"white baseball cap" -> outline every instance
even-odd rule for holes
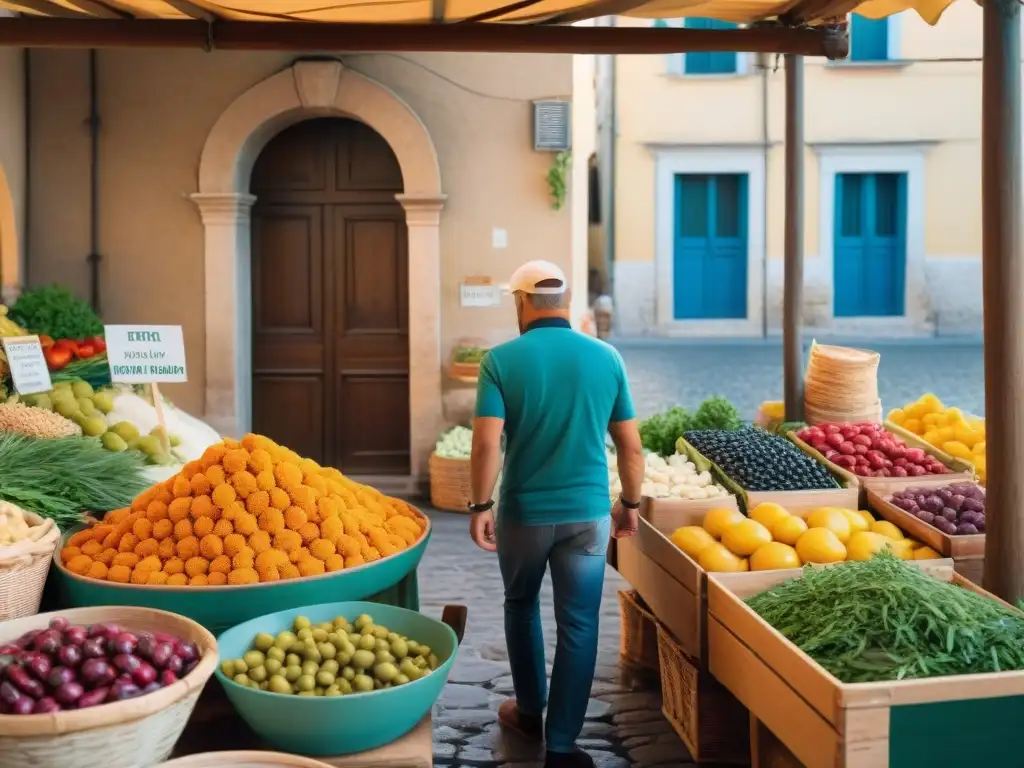
[[[533,260],[524,264],[516,270],[510,278],[508,288],[510,292],[521,292],[529,294],[560,294],[565,292],[567,288],[567,282],[564,272],[556,265],[550,262],[542,260]],[[560,286],[538,286],[539,282],[555,280],[559,282]]]

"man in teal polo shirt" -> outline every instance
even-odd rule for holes
[[[636,532],[644,461],[623,359],[611,345],[572,330],[568,319],[570,294],[563,271],[550,262],[534,261],[522,266],[511,279],[521,337],[491,350],[481,365],[475,417],[473,422],[471,536],[479,547],[497,553],[505,590],[505,631],[515,695],[499,707],[500,723],[527,736],[546,739],[546,768],[592,768],[593,760],[575,745],[583,724],[595,667],[608,535],[629,536]],[[550,565],[558,636],[549,697],[539,601],[543,576]],[[611,510],[605,440],[609,432],[616,446],[623,495]],[[507,443],[498,516],[494,520],[492,494],[502,462],[500,437],[504,429]]]

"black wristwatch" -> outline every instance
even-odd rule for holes
[[[641,506],[641,502],[634,502],[626,500],[625,497],[620,495],[619,500],[623,507],[627,509],[634,510],[638,510]]]
[[[471,513],[482,513],[488,511],[493,507],[495,503],[493,499],[481,504],[469,503],[468,508]]]

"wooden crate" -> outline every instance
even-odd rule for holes
[[[618,591],[620,606],[620,656],[629,663],[641,668],[658,672],[659,666],[657,622],[636,591]]]
[[[872,490],[882,494],[888,494],[911,487],[932,487],[961,482],[975,482],[975,474],[972,466],[939,451],[907,432],[893,434],[904,440],[912,447],[919,447],[940,461],[952,471],[948,474],[911,477],[863,477],[837,465],[797,436],[796,432],[790,431],[786,436],[805,453],[824,465],[835,475],[844,478],[850,487],[858,488],[858,501],[862,506],[867,500],[867,493]],[[888,422],[885,428],[889,429]]]
[[[1024,763],[1019,746],[1020,721],[1024,718],[1024,672],[1016,672],[862,684],[843,684],[749,609],[742,600],[792,578],[802,578],[802,572],[775,572],[768,574],[711,574],[708,579],[710,671],[808,768],[920,768],[924,766],[1017,766]],[[925,572],[996,600],[954,572],[950,560],[914,563]],[[958,731],[949,730],[954,723],[970,724]]]
[[[713,478],[732,493],[736,494],[743,510],[747,512],[762,503],[773,503],[778,504],[794,515],[804,517],[811,511],[819,507],[828,506],[857,510],[860,490],[857,484],[841,474],[833,472],[832,474],[838,484],[838,488],[797,491],[754,491],[745,489],[732,479],[717,465],[698,451],[681,437],[679,443],[699,468],[709,467]]]
[[[955,536],[951,536],[924,522],[890,502],[891,494],[882,495],[874,491],[868,491],[868,505],[877,514],[895,525],[907,534],[935,550],[943,557],[952,559],[957,573],[974,583],[981,585],[984,571],[985,543],[985,534]]]
[[[750,725],[749,737],[750,747],[750,760],[751,768],[805,768],[790,750],[762,723],[753,714],[749,715]]]
[[[706,572],[670,541],[669,537],[680,526],[700,524],[711,500],[705,502],[659,501],[645,498],[639,514],[639,526],[636,535],[623,539],[613,539],[609,551],[609,562],[633,587],[657,620],[665,625],[691,658],[705,659],[707,606],[706,597]],[[717,506],[739,510],[734,496],[714,500]]]
[[[707,762],[744,765],[749,763],[748,716],[746,708],[707,671],[707,666],[698,660],[689,658],[664,626],[658,625],[658,646],[663,706],[662,712],[686,746],[692,758],[698,763]]]

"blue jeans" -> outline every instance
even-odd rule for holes
[[[496,524],[498,557],[505,590],[504,614],[506,639],[514,688],[520,713],[540,716],[547,704],[546,737],[548,751],[567,753],[572,752],[583,725],[596,663],[599,618],[610,529],[610,516],[594,522],[557,525],[525,526],[503,518],[499,512]],[[552,577],[557,635],[556,650],[548,697],[544,645],[540,611],[539,594],[545,572],[550,563]]]

